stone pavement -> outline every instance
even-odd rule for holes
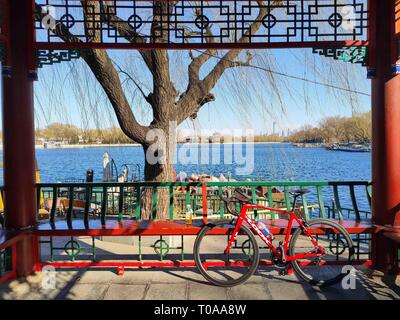
[[[0,284],[0,299],[78,299],[91,300],[104,299],[167,300],[174,299],[209,300],[260,299],[264,300],[279,299],[302,300],[349,299],[400,299],[400,278],[395,279],[377,274],[372,275],[366,270],[358,270],[355,290],[343,290],[340,285],[326,288],[314,288],[296,277],[295,275],[279,276],[277,271],[271,268],[261,269],[255,275],[242,285],[230,288],[221,288],[206,283],[202,277],[194,268],[180,269],[126,269],[124,276],[118,276],[115,269],[93,269],[67,270],[57,270],[55,289],[42,289],[42,282],[43,274],[41,273],[21,279],[17,279]]]
[[[222,288],[208,284],[195,268],[167,268],[157,269],[153,268],[141,269],[137,268],[125,269],[125,276],[117,276],[116,268],[64,269],[56,270],[56,289],[42,289],[43,272],[29,277],[13,280],[0,284],[0,299],[71,299],[94,300],[100,299],[167,300],[173,299],[208,300],[260,299],[264,300],[279,299],[301,300],[338,299],[400,299],[400,277],[395,279],[377,274],[371,275],[367,268],[360,269],[357,273],[356,290],[343,290],[340,284],[325,288],[313,288],[295,275],[279,276],[278,271],[271,267],[257,269],[256,274],[243,284],[232,288]],[[131,244],[123,244],[104,241],[96,241],[96,256],[99,260],[115,258],[116,254],[129,260],[136,258],[131,252],[137,252],[137,248]],[[41,249],[42,257],[44,261],[49,259],[49,248],[43,245]],[[67,240],[60,237],[54,242],[57,247],[63,247]],[[90,246],[91,238],[79,238],[80,244]],[[194,244],[185,242],[186,254],[190,254]],[[142,250],[147,253],[154,253],[153,248],[147,247]],[[65,257],[65,252],[60,251],[62,255],[56,257],[56,260]],[[151,244],[154,239],[146,239]]]

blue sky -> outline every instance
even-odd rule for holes
[[[255,71],[243,66],[240,70],[228,70],[212,92],[217,100],[203,107],[194,123],[189,121],[181,125],[181,128],[222,129],[253,129],[257,132],[271,133],[275,121],[276,132],[292,130],[308,124],[315,125],[323,118],[329,116],[349,116],[354,112],[365,112],[370,110],[370,97],[356,94],[351,100],[346,91],[336,90],[327,91],[326,87],[279,76],[275,77],[282,103],[276,96],[271,95],[271,86],[267,85],[269,75],[263,71],[256,71],[258,79],[254,80]],[[71,123],[86,128],[107,127],[117,123],[111,107],[101,95],[102,90],[91,77],[90,71],[86,69],[82,61],[74,61],[43,67],[39,72],[39,81],[35,83],[35,97],[36,125],[41,128],[53,122]],[[370,82],[366,78],[366,69],[358,65],[353,65],[312,54],[311,49],[293,50],[281,49],[267,52],[259,50],[254,52],[253,65],[261,65],[277,71],[341,87],[368,93],[370,92]],[[109,53],[120,66],[129,60],[129,65],[137,72],[131,73],[137,80],[145,83],[145,87],[151,88],[151,77],[135,53],[116,51]],[[172,78],[178,83],[177,87],[182,88],[186,87],[186,82],[177,80],[185,76],[188,60],[186,52],[172,53],[171,64]],[[146,108],[142,98],[136,94],[136,98],[132,98],[132,104],[135,108],[138,120],[145,124],[149,122],[151,114]],[[77,71],[82,78],[78,81],[81,87],[77,89],[73,81],[74,75],[70,73],[72,68],[78,65]],[[315,67],[332,72],[332,76],[326,74],[319,76],[311,71]],[[232,80],[239,74],[244,79],[239,79],[240,89],[230,87]],[[267,56],[274,64],[270,66],[261,63],[257,56]],[[126,82],[126,90],[129,97],[133,97],[134,84]],[[204,67],[204,75],[217,60],[211,57],[209,64]],[[85,98],[85,107],[82,107],[82,100],[77,99],[77,93],[80,89]],[[94,118],[90,103],[99,115]],[[339,70],[342,75],[340,80],[335,75]],[[177,55],[181,63],[174,63]],[[256,94],[257,101],[250,101]],[[91,81],[82,81],[87,78]]]
[[[348,116],[354,112],[365,112],[370,110],[370,97],[357,94],[349,98],[347,91],[335,90],[327,91],[326,87],[276,75],[273,82],[279,87],[275,90],[268,80],[271,76],[266,72],[244,67],[227,71],[212,92],[217,100],[203,107],[194,123],[197,128],[208,129],[241,129],[250,128],[260,132],[271,132],[274,121],[278,133],[289,128],[295,129],[307,124],[315,125],[324,117],[337,115]],[[39,70],[39,81],[35,85],[35,101],[37,126],[42,127],[52,122],[66,122],[82,127],[106,127],[116,122],[112,109],[104,97],[100,97],[103,91],[92,78],[91,74],[82,61],[59,63],[51,67],[47,66]],[[366,93],[370,92],[370,84],[366,77],[366,69],[358,65],[353,65],[312,54],[311,49],[287,50],[280,49],[272,51],[254,51],[252,64],[272,69],[280,72]],[[109,55],[124,69],[131,73],[136,80],[144,84],[144,91],[148,92],[146,88],[151,89],[151,79],[148,71],[135,52],[112,51]],[[172,77],[178,88],[183,90],[186,85],[187,52],[172,52],[171,57],[171,71]],[[136,112],[138,120],[144,123],[149,123],[151,114],[139,94],[134,92],[135,88],[132,82],[126,81],[125,86],[128,97],[132,99],[132,104]],[[218,60],[212,57],[202,73],[204,76]],[[182,125],[182,129],[193,127],[193,123],[188,121]],[[93,110],[90,105],[102,116],[93,117]],[[81,94],[85,95],[84,102],[76,97]],[[315,74],[313,68],[319,69],[323,74]],[[81,88],[76,89],[76,78]],[[75,75],[70,71],[77,66]],[[278,96],[272,92],[280,92]],[[127,79],[122,74],[122,80]],[[238,82],[232,87],[234,81]]]
[[[307,124],[316,125],[323,118],[329,116],[349,116],[354,112],[365,112],[370,110],[370,97],[362,95],[349,95],[347,91],[330,90],[326,87],[284,77],[277,75],[273,76],[267,72],[247,67],[228,70],[212,91],[216,98],[214,102],[205,105],[194,122],[188,121],[182,124],[182,128],[194,127],[204,129],[253,129],[257,132],[271,133],[274,122],[277,132],[295,129]],[[117,123],[111,107],[105,98],[103,92],[81,60],[43,67],[39,72],[39,81],[35,85],[36,125],[42,128],[52,122],[70,123],[85,128],[107,127]],[[312,53],[312,49],[304,49],[290,50],[278,49],[276,50],[259,50],[251,51],[254,57],[251,64],[287,74],[366,93],[370,93],[370,84],[366,77],[366,69],[360,66],[332,60]],[[147,94],[152,86],[150,74],[136,51],[110,51],[110,56],[141,85]],[[187,66],[190,61],[187,51],[171,51],[170,67],[172,78],[180,93],[187,86]],[[122,75],[127,96],[140,123],[147,124],[151,121],[151,111],[131,81]],[[202,70],[203,77],[218,60],[212,57]],[[64,12],[57,12],[58,16]]]

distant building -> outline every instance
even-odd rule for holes
[[[208,142],[211,143],[223,143],[223,136],[218,132],[213,133],[210,137],[209,135]]]
[[[43,146],[44,148],[53,147],[61,147],[65,145],[68,145],[68,140],[64,139],[48,139],[43,142]]]
[[[188,143],[198,143],[199,141],[199,137],[197,136],[188,136],[190,137],[186,137],[185,142]]]
[[[44,144],[46,140],[43,138],[36,138],[35,141],[35,145],[44,145]]]

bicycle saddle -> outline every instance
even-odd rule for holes
[[[290,193],[293,196],[297,196],[305,194],[309,192],[311,192],[307,189],[298,189],[294,190],[287,190],[286,192]]]

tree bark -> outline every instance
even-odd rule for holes
[[[151,188],[144,188],[142,195],[142,199],[141,218],[145,220],[156,218],[160,220],[164,220],[169,219],[170,205],[169,198],[170,200],[169,187],[159,187],[155,189]],[[161,164],[151,165],[146,162],[145,167],[145,181],[160,182],[172,181],[171,177],[173,176],[173,166],[170,164],[165,165]],[[156,205],[154,205],[154,192],[156,189],[157,195]]]
[[[161,187],[155,188],[149,187],[151,188],[143,188],[142,198],[141,217],[144,220],[156,218],[160,220],[169,219],[170,209],[170,195],[168,187]],[[165,157],[161,164],[160,162],[155,163],[151,163],[146,155],[150,146],[143,146],[145,158],[145,168],[144,173],[145,177],[145,181],[160,182],[174,182],[174,168],[169,155],[170,149],[169,143],[166,143],[163,149],[156,152],[165,152]],[[156,204],[154,204],[154,192],[157,192]]]

